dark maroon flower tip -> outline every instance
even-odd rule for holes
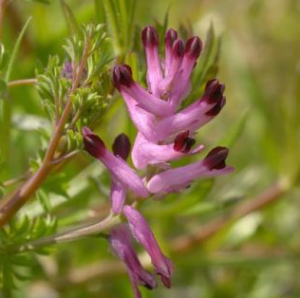
[[[189,39],[188,40],[186,44],[185,51],[186,56],[187,56],[193,59],[197,59],[199,57],[202,50],[202,43],[200,39],[200,38],[195,36]]]
[[[131,146],[131,144],[129,138],[124,134],[120,134],[115,140],[112,146],[113,151],[116,156],[120,156],[122,159],[127,160],[128,157],[130,152]]]
[[[214,117],[214,116],[218,115],[226,103],[226,99],[224,96],[212,109],[205,113],[205,115]]]
[[[174,141],[174,147],[173,145],[174,150],[180,152],[184,153],[188,153],[193,145],[196,143],[195,139],[191,138],[189,138],[189,130],[185,131],[184,132],[177,135]]]
[[[210,104],[220,102],[218,101],[222,101],[223,97],[223,94],[225,89],[225,85],[221,83],[216,79],[212,79],[207,82],[204,95],[204,100],[208,103]]]
[[[178,37],[178,32],[171,28],[167,30],[165,36],[165,41],[164,39],[166,47],[172,47],[173,45],[173,44]]]
[[[184,51],[184,42],[180,39],[178,39],[174,42],[173,47],[173,54],[178,57],[183,57]]]
[[[121,86],[122,85],[129,87],[131,86],[133,82],[132,73],[131,67],[125,64],[123,65],[118,65],[113,68],[112,74],[112,78],[114,86],[119,89]]]
[[[153,46],[157,46],[159,42],[159,38],[157,32],[155,28],[151,26],[146,26],[142,31],[142,41],[144,46],[146,47]]]
[[[161,275],[161,280],[165,287],[167,288],[171,288],[171,278]]]
[[[226,165],[225,161],[228,155],[229,151],[229,149],[225,147],[220,147],[220,146],[212,149],[207,155],[204,160],[204,165],[210,170],[216,169],[216,170],[225,168],[227,166]]]
[[[84,145],[84,149],[91,155],[96,158],[98,158],[104,155],[106,148],[104,143],[100,137],[99,137],[95,134],[87,127],[83,127],[82,129],[83,141]]]

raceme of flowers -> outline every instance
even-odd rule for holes
[[[94,157],[100,160],[111,174],[111,190],[110,197],[113,214],[122,214],[129,224],[122,224],[116,227],[111,231],[110,242],[114,251],[125,264],[134,290],[135,297],[142,297],[137,286],[144,286],[151,290],[158,285],[153,274],[145,270],[142,266],[133,247],[131,236],[144,247],[151,259],[155,272],[160,276],[163,283],[166,287],[170,287],[173,268],[171,261],[163,254],[146,220],[137,209],[126,203],[126,195],[129,191],[139,200],[147,199],[150,195],[160,196],[187,188],[194,180],[204,178],[227,174],[233,171],[232,167],[227,166],[225,162],[228,154],[228,149],[224,147],[216,147],[209,152],[204,159],[181,167],[172,168],[170,161],[179,159],[187,155],[197,154],[204,149],[203,144],[192,148],[196,142],[193,136],[197,130],[217,116],[225,104],[224,87],[216,78],[208,81],[203,95],[188,107],[181,109],[181,103],[187,97],[191,88],[190,77],[202,50],[202,43],[198,37],[192,37],[185,42],[179,38],[177,32],[172,29],[168,29],[165,36],[165,59],[161,60],[158,53],[159,37],[154,27],[148,26],[142,32],[142,39],[145,50],[147,65],[147,81],[148,89],[146,90],[133,79],[131,69],[128,65],[119,65],[114,67],[112,71],[112,81],[121,94],[124,100],[131,118],[138,131],[131,154],[132,162],[137,170],[146,169],[146,175],[142,177],[126,162],[131,150],[130,142],[127,136],[122,134],[117,137],[112,147],[113,153],[108,150],[103,141],[88,128],[84,127],[82,131],[85,150]]]

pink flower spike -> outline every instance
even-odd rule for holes
[[[142,30],[142,39],[145,50],[146,57],[147,63],[147,79],[149,90],[155,96],[160,98],[160,94],[158,86],[163,77],[161,67],[158,51],[159,38],[155,28],[151,26],[148,26]]]
[[[169,67],[170,69],[170,64],[172,59],[173,51],[173,45],[175,41],[176,41],[178,37],[178,32],[171,28],[167,30],[165,36],[165,64],[164,62],[165,75],[166,77]]]
[[[185,166],[173,169],[168,170],[164,172],[158,174],[151,178],[148,183],[148,189],[151,193],[160,194],[178,191],[189,186],[194,180],[217,176],[227,174],[233,171],[233,167],[226,166],[225,161],[227,157],[228,153],[228,149],[223,147],[217,147],[210,151],[204,160]]]
[[[142,134],[138,133],[134,145],[132,152],[132,158],[134,166],[138,169],[143,169],[147,167],[147,165],[158,165],[165,164],[169,161],[176,160],[182,157],[187,154],[191,155],[197,153],[205,147],[202,144],[193,150],[190,149],[194,144],[195,140],[187,137],[184,139],[182,139],[180,145],[178,140],[175,140],[174,144],[159,145],[148,141]]]
[[[144,198],[148,196],[148,192],[143,182],[139,176],[135,172],[122,158],[115,156],[105,148],[104,142],[88,128],[84,127],[82,131],[84,145],[84,149],[103,163],[110,172],[114,181],[120,183],[124,187],[132,191],[139,197]]]
[[[146,220],[137,210],[127,204],[123,209],[123,212],[129,223],[130,228],[136,240],[143,246],[150,256],[153,265],[156,271],[161,277],[162,281],[166,287],[170,288],[171,284],[171,276],[173,272],[173,266],[171,262],[162,252],[156,240],[154,235],[149,226]]]
[[[111,246],[120,259],[124,262],[132,284],[135,298],[142,298],[141,294],[138,288],[139,285],[143,286],[149,289],[154,289],[157,285],[154,276],[143,268],[134,249],[132,244],[131,237],[129,229],[126,225],[120,225],[112,230],[110,238],[110,242]]]

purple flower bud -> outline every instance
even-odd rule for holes
[[[142,32],[142,39],[145,50],[147,62],[147,80],[149,92],[153,94],[154,96],[158,97],[162,96],[159,88],[159,84],[163,78],[161,67],[161,64],[158,52],[158,48],[159,38],[157,33],[154,27],[150,26],[144,28]]]
[[[96,135],[87,127],[83,127],[82,131],[84,147],[85,150],[94,157],[96,158],[100,158],[105,154],[106,148],[104,143],[102,139]]]
[[[124,134],[120,134],[115,140],[112,146],[113,151],[116,156],[119,156],[125,160],[127,160],[128,157],[130,152],[131,146],[129,138]]]
[[[205,115],[212,117],[213,117],[219,114],[222,109],[224,106],[226,102],[226,98],[224,96],[212,109],[205,113]]]
[[[219,82],[217,79],[213,79],[209,81],[208,81],[206,85],[205,92],[202,100],[207,101],[207,103],[216,103],[222,100],[224,91],[225,89],[225,85],[220,83]]]
[[[183,40],[179,39],[178,39],[174,42],[172,50],[174,56],[177,57],[183,57],[184,51],[184,44]]]
[[[156,271],[161,277],[162,281],[166,287],[170,288],[171,284],[171,276],[173,272],[173,266],[171,262],[162,252],[146,220],[137,210],[130,206],[126,205],[123,209],[123,212],[129,223],[130,228],[136,240],[143,246],[150,256],[153,265]]]
[[[70,80],[72,79],[73,75],[73,67],[72,62],[68,62],[70,61],[66,62],[65,61],[62,71],[62,75],[66,78]]]
[[[199,37],[195,36],[196,37],[190,37],[192,38],[188,39],[185,49],[185,56],[194,59],[198,59],[202,50],[202,43]]]
[[[189,138],[189,132],[188,130],[184,132],[177,135],[174,141],[174,150],[184,153],[188,153],[193,145],[196,143],[195,139],[191,138]]]
[[[151,26],[146,26],[142,31],[142,41],[145,47],[157,46],[159,42],[159,38],[157,32],[155,28]]]
[[[164,62],[165,76],[166,76],[170,67],[171,59],[172,61],[173,51],[173,44],[176,40],[178,36],[177,32],[176,31],[172,29],[168,29],[166,32],[165,37],[165,64]]]
[[[229,152],[228,148],[224,147],[216,147],[210,151],[205,158],[203,162],[204,165],[210,170],[216,169],[217,170],[224,169],[226,166],[225,161],[227,157]]]
[[[103,142],[97,135],[93,134],[89,128],[85,127],[82,129],[83,139],[84,145],[86,150],[94,157],[95,157],[101,161],[111,173],[113,181],[120,183],[124,188],[131,190],[138,196],[144,198],[148,196],[148,192],[142,180],[132,168],[121,158],[117,157],[107,150]]]
[[[131,67],[125,64],[123,65],[118,65],[113,68],[112,75],[112,79],[115,87],[118,89],[123,85],[127,87],[130,87],[132,84],[133,83],[132,72]]]
[[[131,239],[130,231],[126,225],[120,225],[112,230],[110,238],[110,243],[114,251],[124,263],[126,267],[128,273],[133,287],[134,294],[136,298],[141,298],[141,294],[138,288],[139,285],[143,286],[149,289],[154,289],[157,285],[154,276],[143,268],[141,264],[133,247]]]
[[[171,48],[173,45],[174,41],[178,38],[178,34],[177,31],[171,28],[167,30],[165,36],[165,46]]]

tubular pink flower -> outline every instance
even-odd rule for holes
[[[227,174],[233,171],[233,167],[226,166],[225,161],[227,157],[228,153],[228,149],[224,147],[216,147],[209,152],[205,159],[192,164],[174,169],[167,170],[152,177],[148,183],[148,190],[152,193],[159,194],[179,191],[180,190],[189,186],[194,180],[204,178],[212,177]]]
[[[170,60],[168,64],[168,66],[165,70],[165,78],[163,82],[166,87],[169,87],[174,77],[180,69],[184,55],[184,44],[183,40],[179,39],[177,39],[173,44],[171,51],[170,50],[171,54]]]
[[[155,28],[151,26],[148,26],[142,30],[142,40],[145,50],[146,57],[147,63],[147,80],[149,91],[155,96],[159,98],[161,94],[160,93],[158,86],[163,77],[162,72],[158,51],[159,38]]]
[[[186,108],[171,116],[165,118],[158,122],[155,128],[156,134],[156,141],[160,141],[164,140],[168,137],[173,135],[181,131],[189,130],[193,132],[198,129],[205,124],[212,120],[221,110],[225,104],[226,100],[223,94],[225,88],[224,85],[219,83],[218,80],[215,79],[208,82],[206,88],[205,92],[201,99],[195,102]]]
[[[113,180],[118,182],[125,188],[132,191],[138,196],[144,198],[148,196],[148,192],[143,182],[139,176],[128,165],[121,157],[117,157],[107,150],[105,146],[103,141],[88,128],[84,127],[82,131],[84,145],[84,149],[94,157],[100,160],[106,167],[110,172],[112,176]]]
[[[162,281],[165,286],[169,288],[171,285],[171,276],[173,272],[173,266],[171,262],[162,252],[146,220],[137,210],[127,204],[123,209],[123,212],[129,223],[130,228],[136,240],[143,246],[150,256],[153,265],[156,271],[161,277]]]
[[[171,91],[169,97],[169,101],[171,105],[175,108],[180,104],[183,99],[187,96],[190,90],[190,77],[193,69],[196,64],[196,62],[199,57],[202,50],[202,44],[201,40],[197,37],[192,37],[187,41],[180,69],[173,78],[172,82]]]
[[[178,32],[171,28],[167,30],[165,36],[165,61],[164,66],[165,72],[165,76],[167,76],[168,72],[169,67],[170,69],[170,64],[172,59],[173,51],[173,45],[175,41],[176,41],[178,37]]]
[[[132,152],[132,159],[134,166],[138,169],[143,169],[147,167],[147,165],[158,165],[169,161],[176,160],[182,157],[187,154],[192,155],[197,153],[205,147],[202,144],[193,150],[191,150],[192,145],[194,145],[195,140],[187,137],[183,137],[179,140],[175,141],[175,143],[163,145],[159,145],[148,141],[142,134],[138,133],[134,145]]]
[[[122,65],[120,66],[115,66],[113,70],[113,80],[114,84],[118,89],[124,98],[131,98],[135,100],[138,104],[141,107],[147,111],[157,116],[161,116],[163,117],[172,114],[174,111],[170,104],[168,102],[161,99],[151,94],[145,90],[133,80],[131,68],[127,65]]]
[[[130,232],[128,227],[125,225],[120,225],[112,230],[110,238],[110,244],[114,251],[118,256],[124,263],[126,267],[128,273],[133,287],[133,291],[136,298],[141,298],[141,294],[138,288],[139,285],[143,286],[149,289],[154,289],[157,285],[154,276],[143,268],[132,245]]]
[[[124,99],[131,118],[134,124],[141,133],[150,140],[155,138],[155,133],[154,129],[155,121],[155,116],[151,114],[145,110],[140,107],[136,101],[129,96],[126,95],[122,97],[124,98]]]

